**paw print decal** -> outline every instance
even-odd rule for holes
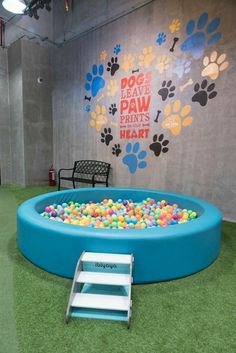
[[[103,78],[104,68],[102,64],[101,64],[98,69],[97,65],[93,65],[92,69],[92,73],[88,72],[86,75],[86,78],[88,82],[85,84],[85,88],[87,91],[91,91],[92,96],[95,97],[101,89],[105,86],[105,82]]]
[[[107,57],[107,52],[104,50],[100,53],[100,57],[101,61],[105,61]]]
[[[119,156],[122,151],[120,147],[120,144],[115,144],[113,148],[112,146],[112,154],[116,156],[117,158]]]
[[[124,55],[123,60],[123,64],[122,62],[121,67],[126,73],[130,71],[134,68],[134,61],[135,59],[133,55],[129,54],[128,55]]]
[[[153,54],[153,50],[151,46],[143,49],[142,53],[144,53],[139,56],[139,66],[143,67],[148,68],[153,60],[155,59],[155,55]]]
[[[177,58],[176,62],[176,66],[174,67],[173,72],[177,74],[179,78],[182,78],[183,75],[189,72],[190,72],[191,61],[186,59],[187,58]]]
[[[99,106],[101,105],[96,105],[95,111],[91,112],[90,114],[91,118],[90,122],[90,126],[95,127],[98,132],[100,131],[103,125],[107,124],[108,120],[106,116],[106,109],[105,105]]]
[[[139,142],[137,142],[132,146],[131,142],[126,145],[126,153],[127,153],[123,158],[122,160],[125,165],[127,165],[128,168],[131,174],[134,174],[137,170],[138,169],[142,169],[146,168],[147,164],[143,159],[146,157],[147,153],[145,150],[143,150],[139,152],[140,146]]]
[[[120,44],[116,44],[115,48],[114,46],[114,51],[113,51],[115,55],[118,55],[121,51],[121,45]]]
[[[196,92],[192,98],[192,101],[200,103],[201,106],[205,106],[207,104],[208,100],[213,98],[216,97],[217,93],[218,92],[214,91],[215,85],[215,83],[211,83],[209,86],[207,80],[203,80],[201,84],[201,91],[199,83],[196,83],[194,87],[194,91]]]
[[[164,147],[167,146],[169,144],[169,140],[165,140],[164,138],[164,134],[161,134],[158,139],[158,135],[156,133],[153,137],[153,143],[149,145],[150,150],[152,150],[157,158],[161,153],[165,153],[169,151],[168,147]]]
[[[160,74],[161,74],[165,71],[169,69],[170,65],[171,59],[165,55],[161,55],[163,56],[158,56],[157,59],[157,63],[155,67]]]
[[[220,18],[214,18],[207,26],[208,20],[208,13],[204,13],[198,18],[197,26],[194,20],[189,21],[186,27],[186,33],[189,37],[182,43],[181,48],[182,51],[191,53],[194,59],[198,59],[202,56],[207,45],[212,46],[216,44],[221,38],[221,33],[216,31],[220,24]]]
[[[169,25],[169,29],[171,33],[174,33],[179,31],[181,26],[181,23],[179,19],[173,19],[172,23]]]
[[[112,104],[111,105],[109,108],[109,114],[112,114],[114,116],[117,111],[116,103]]]
[[[92,111],[91,110],[91,105],[86,105],[85,107],[85,111],[88,112]]]
[[[106,144],[108,147],[109,143],[113,140],[113,137],[111,133],[111,129],[110,128],[106,129],[108,128],[104,128],[104,132],[101,133],[101,142]]]
[[[156,40],[156,42],[160,45],[162,45],[165,41],[166,43],[166,34],[163,32],[162,32],[158,34]]]
[[[173,105],[173,110],[170,103],[166,105],[165,109],[164,110],[165,118],[162,123],[162,128],[170,130],[172,134],[176,136],[180,134],[182,127],[186,127],[192,124],[193,120],[193,119],[189,114],[191,111],[191,106],[189,105],[185,105],[182,109],[181,106],[181,102],[180,100],[176,100]]]
[[[170,79],[168,82],[164,81],[163,80],[162,87],[158,92],[158,94],[162,97],[162,101],[164,101],[168,98],[166,97],[172,98],[174,96],[174,92],[176,87],[173,84],[172,86],[172,82]]]
[[[115,76],[114,75],[119,68],[120,67],[118,63],[118,58],[116,57],[112,57],[110,62],[108,62],[108,64],[107,71],[111,73],[111,76]]]
[[[111,80],[107,87],[107,96],[111,96],[111,97],[115,96],[115,95],[119,89],[119,88],[118,84],[116,80]]]
[[[216,51],[213,51],[210,56],[211,57],[205,56],[203,60],[203,64],[205,67],[202,72],[201,75],[204,77],[209,77],[213,80],[217,79],[221,71],[224,71],[229,65],[229,64],[226,60],[226,54],[221,54],[219,57]]]

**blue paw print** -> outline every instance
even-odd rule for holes
[[[131,174],[134,174],[138,168],[141,169],[142,169],[146,168],[147,164],[146,161],[138,161],[143,159],[146,157],[147,153],[145,150],[143,150],[139,152],[140,146],[139,142],[137,142],[133,145],[133,149],[131,143],[128,143],[126,146],[126,151],[127,155],[122,159],[123,163],[128,166],[129,170]]]
[[[98,93],[100,89],[101,89],[105,86],[105,82],[102,76],[104,72],[104,68],[102,64],[98,67],[94,64],[92,68],[92,73],[88,72],[86,75],[86,78],[88,82],[85,84],[85,88],[87,91],[91,91],[93,97],[95,97]]]
[[[184,58],[177,58],[176,62],[176,66],[174,67],[173,72],[177,74],[179,78],[182,78],[182,76],[190,71],[191,61]]]
[[[121,45],[120,44],[116,44],[116,46],[114,48],[114,54],[118,55],[121,51]]]
[[[86,105],[85,110],[86,112],[90,112],[91,110],[91,106],[90,105]]]
[[[182,51],[191,53],[194,59],[199,59],[203,55],[206,45],[212,46],[216,44],[220,40],[221,36],[221,32],[215,32],[220,24],[220,18],[215,18],[209,23],[205,29],[204,28],[208,21],[208,13],[204,12],[199,18],[197,24],[197,30],[195,27],[195,20],[190,20],[187,24],[186,29],[186,33],[189,37],[182,43],[181,48]]]
[[[162,45],[166,40],[166,34],[163,32],[162,32],[158,34],[156,41],[159,45]]]

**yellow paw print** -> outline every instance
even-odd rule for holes
[[[119,88],[116,80],[110,80],[110,82],[107,87],[107,96],[111,96],[111,97],[115,96],[115,95],[117,92]]]
[[[123,64],[122,62],[121,68],[126,72],[127,72],[133,69],[134,67],[134,61],[135,59],[133,55],[129,54],[128,55],[124,55],[123,60]]]
[[[229,65],[229,64],[226,60],[225,62],[226,56],[225,52],[218,57],[218,55],[216,51],[213,51],[210,56],[210,58],[207,56],[205,56],[203,60],[203,64],[205,67],[202,72],[201,74],[203,77],[207,76],[211,78],[213,80],[217,79],[220,73],[220,71],[224,71]]]
[[[107,52],[104,50],[103,50],[100,55],[100,57],[101,61],[105,61],[107,57]]]
[[[191,106],[189,105],[185,105],[181,110],[181,102],[180,100],[176,100],[173,105],[173,110],[171,109],[171,105],[169,102],[165,107],[164,112],[165,118],[162,123],[162,127],[170,130],[172,134],[176,136],[180,134],[182,126],[183,127],[185,127],[191,125],[193,121],[193,119],[189,114],[191,110]]]
[[[95,111],[91,112],[90,117],[91,115],[90,126],[95,127],[98,132],[100,131],[103,125],[107,124],[108,120],[106,116],[106,109],[105,105],[96,105]]]
[[[174,33],[180,30],[181,24],[180,20],[178,19],[173,19],[172,23],[169,25],[170,32],[173,33]]]
[[[153,60],[155,59],[155,55],[153,53],[151,45],[150,47],[147,47],[143,49],[143,55],[142,53],[139,57],[140,62],[139,60],[139,66],[145,66],[143,67],[148,68]]]
[[[161,73],[162,73],[170,67],[170,65],[171,59],[165,55],[161,55],[163,56],[158,56],[157,59],[157,63],[155,67],[161,75]]]

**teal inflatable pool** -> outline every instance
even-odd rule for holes
[[[128,254],[134,254],[134,283],[147,283],[175,279],[193,274],[209,266],[217,257],[220,251],[221,231],[221,212],[213,205],[200,199],[185,195],[177,194],[155,190],[122,188],[85,188],[49,193],[33,198],[23,203],[18,210],[18,245],[23,255],[34,264],[47,271],[64,277],[73,278],[77,261],[83,251]],[[181,208],[192,209],[198,213],[199,217],[191,222],[163,227],[144,229],[106,229],[90,228],[55,222],[44,219],[40,214],[48,204],[60,203],[72,201],[86,203],[92,200],[97,203],[105,198],[118,199],[134,199],[137,203],[148,197],[158,200],[166,199],[169,203],[177,203]]]

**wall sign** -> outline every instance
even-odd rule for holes
[[[88,122],[105,148],[109,149],[111,158],[120,158],[127,171],[133,174],[147,169],[150,163],[155,162],[157,158],[164,158],[166,154],[174,143],[176,138],[180,138],[182,130],[194,125],[194,119],[192,115],[192,105],[206,106],[217,97],[216,81],[219,77],[229,66],[226,53],[213,50],[208,52],[209,48],[219,44],[222,37],[220,30],[221,19],[205,12],[194,18],[190,19],[185,26],[180,19],[175,18],[164,28],[157,28],[157,32],[149,37],[154,39],[144,47],[137,48],[135,53],[125,51],[122,42],[118,41],[110,48],[103,49],[98,57],[100,61],[91,65],[85,74],[84,111],[88,118]],[[192,66],[194,60],[198,60],[199,78],[194,82],[191,74]],[[186,105],[186,97],[188,97],[188,101]]]

